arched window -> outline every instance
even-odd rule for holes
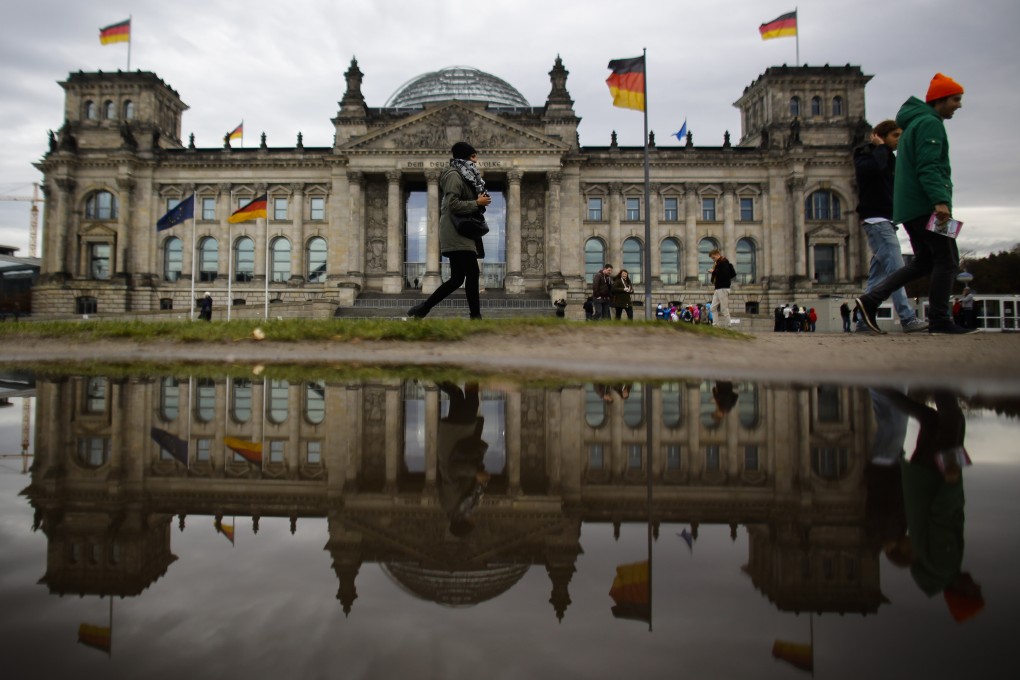
[[[122,117],[126,120],[130,120],[134,118],[135,109],[133,101],[127,99],[123,104],[123,115]]]
[[[172,377],[162,377],[160,385],[160,398],[159,411],[163,420],[168,421],[173,421],[177,419],[179,411],[180,395],[179,383],[177,379]]]
[[[95,102],[91,100],[87,100],[84,105],[84,115],[85,119],[90,120],[94,120],[98,119],[98,113],[97,108]]]
[[[269,383],[269,397],[267,405],[268,410],[267,415],[270,421],[277,424],[282,424],[287,420],[289,408],[289,382],[285,380],[271,380]]]
[[[308,243],[306,256],[307,266],[307,273],[308,281],[313,282],[325,282],[327,274],[327,248],[325,239],[318,237],[314,237]]]
[[[737,385],[737,390],[738,398],[737,407],[740,423],[742,427],[750,429],[756,427],[759,423],[760,419],[759,412],[759,397],[758,384],[751,382],[742,382]]]
[[[289,280],[291,276],[291,245],[289,240],[283,237],[278,237],[272,241],[270,249],[271,251],[271,270],[272,276],[271,281],[276,282],[285,282]]]
[[[643,247],[640,241],[635,238],[627,238],[623,244],[623,258],[622,269],[626,269],[630,276],[632,283],[639,284],[642,282],[643,268]]]
[[[247,282],[252,280],[254,275],[255,246],[254,241],[250,238],[245,236],[238,239],[235,243],[234,262],[235,280],[239,282]]]
[[[796,117],[800,116],[800,101],[799,97],[795,96],[790,99],[790,114],[792,117]]]
[[[212,237],[205,237],[199,243],[199,280],[203,282],[209,282],[216,280],[218,273],[218,240]]]
[[[165,241],[163,250],[164,274],[164,279],[171,282],[176,281],[180,278],[183,270],[183,241],[177,237],[171,237]]]
[[[623,418],[626,425],[631,428],[638,428],[643,422],[643,388],[640,383],[636,383],[632,386],[629,386],[629,394],[622,390],[619,391],[620,397],[625,395],[623,407],[624,411]]]
[[[841,96],[835,96],[832,100],[832,116],[843,116],[843,100]]]
[[[756,251],[754,243],[750,238],[741,238],[736,245],[735,267],[738,281],[744,284],[756,282]]]
[[[585,387],[585,420],[587,425],[592,428],[599,428],[604,424],[606,417],[606,403],[593,384],[587,384]]]
[[[117,115],[117,111],[116,106],[113,102],[108,100],[104,103],[103,110],[103,116],[105,119],[112,120],[116,119]]]
[[[325,382],[320,380],[306,383],[305,406],[305,416],[309,423],[315,424],[319,424],[323,422],[325,417],[325,401],[326,389]]]
[[[663,284],[674,284],[679,283],[680,277],[680,249],[679,242],[673,238],[665,238],[660,247],[660,279]]]
[[[818,116],[822,115],[822,108],[821,101],[820,97],[816,96],[811,99],[811,116]]]
[[[667,427],[674,428],[681,426],[682,422],[682,400],[683,388],[681,384],[676,382],[662,384],[660,390],[662,405],[662,424]]]
[[[86,200],[85,209],[85,219],[108,221],[117,220],[119,211],[118,208],[118,202],[115,196],[109,191],[101,190],[90,194]]]
[[[714,262],[708,254],[713,250],[719,248],[719,243],[713,238],[707,237],[698,242],[698,275],[702,283],[707,284],[711,281],[709,270],[714,266]]]
[[[826,220],[831,219],[836,220],[841,219],[841,209],[839,197],[834,192],[827,190],[820,190],[814,192],[808,196],[805,202],[805,217],[809,220]]]
[[[595,274],[602,269],[605,262],[605,245],[599,238],[591,238],[586,241],[584,248],[585,262],[585,279],[588,284],[592,283]]]
[[[234,421],[238,423],[246,423],[251,419],[253,398],[253,389],[251,380],[241,378],[233,378],[231,388],[231,415]]]
[[[215,415],[216,386],[214,380],[207,378],[201,378],[197,383],[196,388],[194,416],[199,421],[205,423],[211,422]]]

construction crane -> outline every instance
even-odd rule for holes
[[[7,201],[24,201],[31,202],[30,219],[30,231],[29,256],[33,258],[37,257],[39,213],[39,204],[43,203],[44,199],[39,196],[39,187],[38,183],[32,183],[33,191],[32,196],[5,195],[0,195],[0,200]]]

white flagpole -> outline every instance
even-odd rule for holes
[[[645,320],[653,319],[651,284],[651,240],[650,217],[650,173],[648,119],[648,108],[647,85],[648,76],[647,49],[643,48],[643,67],[644,71],[643,86],[644,110],[644,206],[644,264],[642,274],[644,281],[644,313]]]
[[[198,255],[197,251],[196,230],[196,221],[193,213],[191,218],[192,224],[192,262],[191,283],[190,320],[194,321],[195,301],[195,280],[197,268],[196,267],[196,262]]]
[[[190,458],[191,460],[190,452],[191,438],[192,416],[192,385],[193,377],[189,375],[189,381],[188,412],[187,441],[187,469],[190,470]]]
[[[127,71],[130,72],[131,45],[132,39],[132,17],[129,13],[129,22],[128,20],[129,28],[129,34],[127,57]]]
[[[266,252],[265,263],[265,284],[264,291],[265,297],[264,308],[264,316],[268,322],[269,300],[269,283],[271,275],[270,264],[269,222],[268,217],[269,207],[268,194],[267,196],[267,216],[264,218],[265,222],[265,248]]]
[[[228,248],[228,285],[227,292],[228,294],[226,303],[227,311],[226,318],[229,322],[231,318],[232,300],[232,282],[234,277],[233,272],[233,262],[232,255],[233,251],[232,246],[232,224],[228,223],[228,240],[227,244]]]
[[[799,11],[797,7],[795,7],[795,21],[797,25],[795,34],[796,44],[796,63],[798,67],[800,66],[799,53],[799,36],[800,32],[799,23]]]

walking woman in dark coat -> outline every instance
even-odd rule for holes
[[[626,311],[628,320],[633,320],[633,311],[631,298],[633,293],[633,286],[629,277],[629,272],[625,269],[621,269],[618,275],[614,277],[611,290],[612,294],[612,303],[615,310],[615,319],[620,320],[623,312]]]

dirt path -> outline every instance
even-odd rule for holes
[[[973,392],[1020,393],[1020,334],[984,333],[960,337],[894,334],[882,336],[833,333],[798,334],[762,333],[745,340],[722,339],[630,327],[625,324],[584,324],[527,335],[486,334],[459,343],[356,342],[287,343],[244,341],[227,344],[139,343],[127,341],[82,342],[69,348],[66,341],[35,340],[19,344],[0,344],[0,362],[100,361],[105,362],[169,361],[261,364],[265,363],[454,366],[487,372],[504,372],[535,377],[610,378],[731,378],[803,383],[835,382],[858,385],[940,385]]]

